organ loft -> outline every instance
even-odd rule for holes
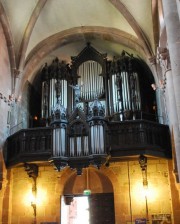
[[[180,117],[180,53],[179,49],[180,25],[180,1],[176,0],[107,0],[51,1],[43,0],[25,1],[19,0],[11,1],[0,0],[0,110],[1,114],[0,119],[0,223],[7,224],[104,224],[161,223],[176,224],[180,223]]]
[[[123,51],[119,57],[114,57],[111,61],[106,54],[99,53],[89,42],[86,47],[76,56],[71,57],[71,64],[67,64],[56,57],[51,64],[45,64],[34,80],[30,93],[30,106],[29,110],[32,118],[39,117],[35,120],[29,119],[29,125],[31,129],[18,134],[24,136],[23,139],[18,138],[18,135],[12,136],[8,139],[8,152],[7,165],[17,164],[17,153],[22,161],[34,161],[33,152],[36,151],[36,159],[43,160],[47,160],[54,165],[57,170],[61,170],[68,166],[73,169],[77,169],[77,174],[81,174],[83,168],[93,165],[98,168],[103,164],[108,166],[109,162],[113,161],[117,161],[123,157],[133,156],[137,157],[142,154],[148,154],[151,156],[171,157],[171,148],[169,145],[169,134],[167,125],[161,124],[160,115],[156,109],[156,96],[151,86],[154,80],[151,72],[143,61]],[[13,145],[17,145],[17,150],[9,150]],[[23,148],[19,150],[18,145]]]

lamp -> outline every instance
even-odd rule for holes
[[[139,158],[139,163],[142,171],[143,183],[144,190],[145,194],[144,197],[145,195],[146,212],[146,215],[147,223],[149,223],[148,218],[149,214],[147,213],[149,212],[148,209],[148,202],[147,193],[148,187],[147,172],[147,157],[143,156],[145,155],[140,155]]]
[[[91,195],[91,190],[89,188],[89,170],[90,169],[86,168],[86,188],[83,192],[83,195],[87,196]]]
[[[37,185],[36,181],[38,176],[38,166],[35,164],[30,164],[26,163],[24,164],[25,170],[30,178],[32,178],[33,182],[32,183],[32,188],[33,200],[31,201],[31,205],[33,209],[34,220],[33,224],[34,224],[38,223],[36,222],[37,208],[36,202],[37,192]]]
[[[147,175],[147,157],[143,156],[145,155],[140,155],[139,159],[139,163],[142,171],[143,182],[143,186],[146,187],[148,186]]]

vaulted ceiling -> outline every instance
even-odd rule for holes
[[[75,56],[85,47],[87,42],[90,42],[96,49],[102,53],[107,53],[109,58],[115,55],[119,55],[124,50],[145,59],[152,57],[155,53],[155,49],[158,43],[158,29],[157,0],[66,0],[0,0],[0,20],[2,24],[9,49],[11,66],[21,73],[23,73],[24,80],[29,78],[46,62],[51,62],[57,56],[60,60],[64,60],[70,62],[71,56]]]

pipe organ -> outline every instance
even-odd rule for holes
[[[137,111],[141,111],[141,101],[140,90],[138,73],[132,68],[132,63],[133,59],[131,55],[131,57],[126,57],[124,52],[122,52],[121,57],[117,59],[115,57],[111,64],[110,71],[110,77],[112,85],[112,113],[119,114],[119,117],[120,121],[126,120],[129,119],[135,119],[135,114]]]
[[[138,69],[136,69],[136,61],[132,55],[128,55],[124,52],[117,58],[114,57],[113,61],[109,61],[106,54],[101,54],[88,43],[87,46],[81,51],[79,55],[71,58],[71,65],[61,62],[56,58],[49,67],[46,63],[41,72],[42,80],[42,91],[41,112],[42,118],[46,120],[46,125],[50,125],[54,127],[53,138],[54,149],[54,157],[80,158],[95,155],[102,157],[107,154],[106,146],[104,136],[107,126],[107,122],[130,120],[137,120],[137,112],[141,111],[142,107],[141,90]]]
[[[63,62],[61,62],[56,58],[50,66],[45,65],[42,71],[42,111],[41,113],[43,118],[50,121],[52,108],[56,105],[58,98],[61,102],[61,104],[71,112],[73,111],[76,106],[81,107],[87,114],[89,106],[97,97],[104,106],[105,114],[113,119],[117,119],[121,121],[129,119],[135,119],[136,112],[141,110],[141,99],[139,81],[138,73],[133,69],[134,61],[132,56],[126,56],[124,51],[119,58],[114,58],[113,62],[108,62],[106,57],[98,52],[90,46],[88,46],[85,51],[89,50],[89,58],[86,51],[85,55],[81,53],[78,57],[73,57],[71,67]],[[84,62],[84,57],[87,58]]]
[[[56,58],[49,67],[46,63],[42,70],[41,75],[42,73],[42,107],[41,114],[42,118],[46,119],[47,121],[51,116],[52,110],[53,108],[56,104],[59,99],[65,108],[67,108],[67,82],[69,71],[69,67],[63,61],[61,62],[60,63],[58,58]]]

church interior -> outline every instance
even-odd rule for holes
[[[21,0],[0,0],[0,190],[0,223],[5,224],[180,224],[180,59],[180,0],[174,0]]]

